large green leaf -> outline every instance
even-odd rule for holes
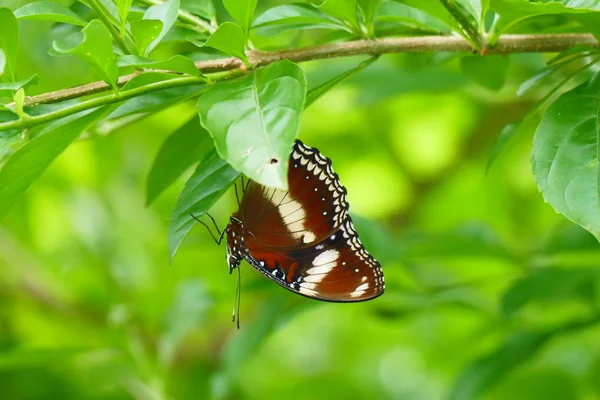
[[[180,4],[179,0],[169,0],[164,3],[149,7],[144,14],[143,19],[146,20],[158,20],[162,22],[162,28],[158,36],[149,44],[144,53],[144,55],[148,55],[160,42],[167,34],[177,19]]]
[[[187,57],[180,55],[176,55],[166,60],[157,61],[149,58],[131,55],[127,55],[117,58],[117,64],[120,67],[125,67],[129,66],[131,67],[155,69],[162,70],[166,70],[183,73],[194,76],[200,76],[200,71],[195,66],[194,61]]]
[[[212,141],[207,131],[201,127],[197,116],[194,116],[192,119],[174,132],[167,138],[161,147],[154,161],[148,176],[147,185],[147,205],[151,204],[163,191],[176,181],[176,179],[192,165],[200,160],[205,153],[213,147]]]
[[[252,26],[253,30],[258,34],[267,36],[290,30],[305,29],[335,29],[333,30],[347,29],[340,21],[307,4],[291,4],[277,6],[269,9],[256,18]]]
[[[57,3],[42,1],[27,4],[15,11],[14,14],[18,19],[25,20],[42,20],[72,24],[77,25],[84,26],[88,23],[78,15],[69,9]]]
[[[266,67],[255,70],[250,74],[232,81],[222,83],[208,89],[199,99],[197,105],[202,125],[206,128],[214,139],[216,148],[220,156],[235,168],[253,180],[270,187],[287,189],[287,161],[291,147],[298,132],[300,115],[304,105],[306,90],[306,81],[302,69],[289,61],[278,61]]]
[[[47,168],[78,136],[104,114],[106,107],[93,110],[87,110],[55,122],[46,128],[41,134],[24,145],[9,158],[0,171],[0,220],[16,200]]]
[[[533,169],[535,180],[545,199],[556,210],[589,231],[600,240],[600,75],[596,74],[595,78],[562,95],[548,108],[535,134],[533,153]]]
[[[546,268],[534,273],[519,280],[511,286],[502,298],[501,305],[501,310],[504,315],[509,316],[521,309],[530,302],[539,301],[553,301],[562,300],[569,297],[579,297],[579,290],[583,284],[589,283],[600,274],[600,270],[596,269],[568,269]]]
[[[182,241],[196,223],[191,214],[198,218],[204,215],[210,208],[227,190],[240,175],[229,164],[220,158],[215,149],[212,149],[200,163],[192,175],[186,183],[185,187],[178,199],[172,215],[168,233],[168,243],[170,259],[172,261]]]
[[[189,41],[200,47],[210,47],[239,58],[248,66],[250,65],[245,53],[245,47],[246,39],[239,25],[229,22],[225,22],[219,26],[215,32],[211,34],[209,38],[205,42],[201,42],[194,40]]]
[[[18,27],[17,20],[10,9],[6,8],[0,8],[0,50],[2,50],[4,54],[3,59],[4,63],[3,74],[0,68],[0,77],[4,77],[9,81],[15,81],[16,79],[17,48],[18,44]]]
[[[104,24],[97,19],[94,19],[80,32],[73,33],[62,40],[53,42],[53,49],[59,53],[64,54],[73,54],[80,58],[101,77],[100,78],[117,90],[118,69],[115,60],[112,44],[112,37],[109,31]]]
[[[255,9],[257,4],[257,0],[223,0],[223,3],[226,9],[229,13],[236,21],[240,26],[246,37],[248,36],[249,29],[252,24]]]
[[[141,19],[143,20],[132,21],[130,24],[132,34],[138,50],[140,54],[146,55],[152,50],[148,48],[159,36],[163,28],[163,23],[159,20],[155,20]]]

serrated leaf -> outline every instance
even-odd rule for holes
[[[18,38],[18,27],[17,20],[10,9],[6,8],[0,8],[0,50],[2,50],[4,55],[4,66],[2,75],[7,80],[12,82],[16,80],[16,74]]]
[[[215,149],[212,149],[200,163],[192,175],[186,183],[185,187],[178,199],[172,215],[168,233],[168,243],[170,259],[172,261],[181,243],[197,222],[190,214],[198,218],[202,217],[227,190],[240,175],[230,165],[219,157]]]
[[[88,110],[62,119],[50,125],[39,135],[24,145],[9,158],[0,170],[0,219],[2,219],[14,202],[78,136],[104,114],[107,108],[103,107],[92,110]]]
[[[491,90],[499,90],[504,85],[509,64],[509,58],[505,56],[495,55],[490,56],[468,56],[461,58],[461,71],[470,79],[475,83]]]
[[[190,40],[190,42],[199,47],[210,47],[239,58],[248,66],[250,66],[244,50],[246,41],[244,33],[239,25],[229,22],[225,22],[219,26],[215,32],[213,32],[205,42],[201,42],[194,40]]]
[[[159,61],[144,57],[129,55],[118,57],[117,62],[118,67],[132,67],[165,70],[173,71],[195,76],[200,76],[200,71],[195,66],[194,61],[182,55],[176,55],[166,60]]]
[[[532,161],[535,180],[546,201],[558,212],[585,228],[600,240],[600,77],[597,73],[595,78],[562,95],[547,109],[535,134]]]
[[[381,22],[393,22],[422,30],[434,32],[440,32],[451,31],[451,27],[443,23],[429,14],[423,11],[395,1],[383,1],[375,16],[376,21]]]
[[[161,41],[167,34],[177,19],[180,4],[178,0],[169,0],[164,3],[149,7],[144,14],[143,20],[158,20],[162,22],[162,27],[160,32],[156,38],[148,45],[143,55],[145,56],[152,52],[152,51]]]
[[[227,11],[235,20],[239,25],[243,32],[245,37],[247,38],[250,27],[252,24],[255,9],[257,4],[257,0],[223,0],[223,3]]]
[[[151,43],[158,39],[163,27],[163,23],[159,20],[155,20],[141,19],[143,20],[132,21],[130,24],[130,29],[138,50],[140,54],[147,55],[150,51],[148,49]]]
[[[266,186],[287,189],[287,169],[289,153],[298,132],[300,115],[304,104],[306,92],[306,81],[302,69],[289,61],[282,60],[263,68],[259,68],[246,76],[216,85],[206,90],[198,100],[197,107],[202,125],[206,128],[214,139],[216,148],[220,156],[236,169],[252,179]]]
[[[53,42],[53,49],[59,53],[66,54],[73,54],[80,58],[91,68],[107,83],[117,90],[118,70],[115,60],[112,44],[112,37],[108,29],[98,19],[94,19],[80,32],[74,33],[62,40]]]
[[[38,82],[38,76],[39,75],[35,74],[27,79],[17,82],[0,84],[0,96],[12,96],[14,92],[15,92],[22,88],[26,88],[32,85],[36,85]]]
[[[264,35],[271,35],[291,30],[304,29],[322,29],[347,30],[347,28],[337,20],[331,17],[319,10],[307,4],[292,4],[277,6],[269,9],[255,19],[252,28],[257,34]]]
[[[510,316],[531,302],[538,302],[562,300],[568,297],[580,297],[578,290],[582,284],[588,283],[597,277],[600,273],[597,269],[569,269],[547,268],[536,272],[517,281],[512,285],[502,297],[501,302],[501,312],[506,316]]]
[[[162,145],[153,163],[148,176],[147,185],[147,199],[146,204],[149,205],[182,174],[192,165],[200,160],[205,153],[213,147],[212,141],[207,131],[201,127],[197,116],[194,116],[191,120],[178,129],[169,136]]]
[[[307,92],[306,99],[304,107],[306,108],[330,90],[335,86],[351,76],[361,71],[365,68],[372,64],[377,58],[373,57],[366,60],[362,62],[355,67],[347,70],[342,73],[311,89]]]
[[[213,2],[210,0],[181,0],[181,8],[186,10],[192,13],[205,18],[213,22],[215,21],[216,17],[216,11]]]
[[[40,20],[65,23],[82,26],[84,26],[88,23],[78,15],[69,9],[57,3],[42,1],[27,4],[15,11],[14,14],[18,20]]]

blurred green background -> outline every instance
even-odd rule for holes
[[[202,226],[192,232],[169,267],[166,241],[168,218],[187,176],[181,178],[149,208],[145,206],[146,177],[163,140],[195,113],[193,100],[130,121],[104,123],[68,149],[10,212],[0,225],[0,399],[445,399],[452,395],[454,399],[600,399],[600,280],[600,246],[592,236],[555,213],[538,192],[530,172],[531,130],[513,139],[486,176],[486,163],[495,139],[507,124],[521,120],[550,85],[519,98],[514,95],[519,84],[544,65],[545,55],[527,54],[488,58],[483,69],[503,87],[495,91],[475,83],[461,72],[461,55],[441,54],[387,55],[310,106],[302,116],[300,138],[330,158],[347,189],[351,211],[366,248],[381,261],[386,278],[386,294],[374,301],[357,304],[330,304],[305,299],[274,285],[244,263],[242,269],[241,330],[229,320],[236,284],[227,267],[224,246],[217,247]],[[30,95],[97,80],[75,57],[57,58],[47,55],[52,39],[67,33],[67,28],[38,21],[21,21],[20,26],[20,72],[40,74],[40,83]],[[346,59],[303,63],[311,87],[361,60]],[[311,34],[294,32],[271,38],[254,37],[254,42],[266,48],[273,42],[300,45],[310,43]],[[211,210],[222,228],[236,207],[231,192]],[[189,49],[176,38],[157,49],[158,54],[185,52]],[[557,16],[535,22],[551,30],[569,22]],[[486,393],[472,398],[472,387],[483,387]],[[25,2],[4,0],[14,10]]]

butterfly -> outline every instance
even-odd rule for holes
[[[220,236],[227,235],[227,257],[230,273],[244,260],[261,273],[279,285],[293,292],[313,299],[335,302],[355,302],[369,300],[380,296],[385,288],[383,272],[380,264],[365,249],[358,236],[348,211],[347,192],[332,167],[331,159],[325,157],[316,149],[296,140],[289,158],[287,191],[266,187],[253,181],[242,182],[241,199],[237,192],[239,208],[230,218],[230,222]]]

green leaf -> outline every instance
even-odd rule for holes
[[[106,82],[117,91],[118,69],[115,60],[115,56],[113,52],[111,32],[98,20],[94,19],[80,32],[74,33],[62,40],[53,42],[53,49],[59,53],[64,54],[72,54],[78,56]]]
[[[452,28],[425,12],[415,8],[393,1],[383,1],[375,16],[376,22],[392,22],[397,23],[422,30],[433,32],[446,32],[451,30]]]
[[[3,49],[0,48],[0,77],[4,74],[5,68],[7,63],[6,54]]]
[[[337,20],[331,17],[319,10],[307,4],[292,4],[290,5],[282,5],[271,8],[255,19],[252,28],[257,34],[264,35],[271,35],[291,30],[306,29],[331,29],[338,30],[342,29],[347,30],[347,28]]]
[[[230,22],[225,22],[218,27],[216,31],[212,33],[206,41],[202,43],[195,40],[190,40],[194,45],[201,47],[210,47],[239,58],[249,67],[250,65],[244,50],[246,40],[244,33],[238,25]]]
[[[0,48],[3,52],[4,65],[3,72],[1,76],[6,77],[7,80],[12,82],[16,80],[16,73],[18,38],[18,27],[17,20],[10,9],[6,8],[0,8]]]
[[[339,19],[347,23],[353,27],[355,31],[359,32],[361,31],[358,23],[357,16],[357,7],[356,0],[325,0],[319,7],[322,11]]]
[[[475,83],[486,88],[493,90],[499,90],[504,85],[509,63],[509,57],[497,55],[487,56],[480,56],[468,56],[461,58],[461,71]]]
[[[14,92],[15,92],[22,88],[26,88],[32,85],[36,85],[38,82],[38,76],[39,75],[35,74],[27,79],[21,81],[10,83],[0,84],[0,96],[12,96]]]
[[[216,11],[213,2],[210,0],[181,0],[181,8],[199,16],[207,19],[214,23],[216,17]]]
[[[462,32],[461,29],[455,19],[443,5],[440,1],[407,0],[404,0],[401,2],[407,6],[423,11],[446,25],[456,32]]]
[[[156,40],[161,33],[164,24],[158,20],[149,20],[141,19],[143,20],[132,21],[130,24],[130,29],[138,50],[140,54],[146,55],[150,52],[149,48],[150,44]]]
[[[148,176],[147,185],[147,199],[146,204],[149,205],[182,174],[192,165],[201,159],[206,152],[213,147],[211,138],[207,131],[201,127],[197,115],[174,132],[167,138],[161,147],[154,161]]]
[[[538,301],[556,301],[563,300],[570,297],[579,297],[578,291],[582,285],[588,283],[600,275],[600,271],[596,269],[569,269],[547,268],[536,272],[519,280],[511,286],[501,299],[501,312],[506,316],[510,316],[531,302]]]
[[[365,68],[372,64],[378,57],[373,57],[365,60],[355,67],[347,70],[340,74],[321,84],[316,87],[310,89],[307,93],[304,108],[306,108],[330,90],[335,86],[343,81],[349,77],[361,71]]]
[[[0,220],[4,217],[10,207],[18,198],[78,136],[104,114],[107,108],[98,108],[94,110],[88,110],[57,121],[49,126],[39,135],[27,143],[14,153],[6,162],[0,171]]]
[[[557,70],[561,65],[551,65],[551,66],[544,68],[522,83],[517,90],[516,93],[517,96],[521,96],[528,92],[533,88],[537,86],[547,77]]]
[[[78,15],[69,9],[57,3],[42,1],[27,4],[15,11],[14,14],[17,19],[24,20],[40,20],[65,23],[82,26],[84,26],[88,23]]]
[[[595,78],[562,95],[549,107],[535,133],[533,153],[533,169],[535,180],[546,201],[557,211],[586,229],[600,239],[600,77],[597,73]]]
[[[162,28],[159,34],[147,47],[143,54],[145,56],[152,52],[152,51],[167,34],[177,19],[180,4],[178,0],[169,0],[164,3],[149,7],[144,14],[143,19],[146,20],[158,20],[162,22]]]
[[[555,14],[567,14],[588,13],[592,11],[600,11],[600,2],[585,0],[564,0],[561,2],[556,1],[546,2],[531,2],[527,0],[490,0],[490,8],[500,16],[496,26],[491,42],[493,44],[499,35],[518,23],[533,16]]]
[[[122,37],[124,37],[127,22],[127,18],[131,8],[132,0],[116,0],[119,18],[121,23],[120,26],[120,32]]]
[[[197,105],[202,125],[206,128],[214,139],[216,148],[220,156],[235,168],[250,178],[266,186],[287,189],[287,169],[289,153],[298,132],[300,115],[304,104],[306,92],[306,81],[302,69],[289,61],[283,60],[253,71],[247,76],[213,86],[200,96]]]
[[[126,55],[118,58],[116,63],[120,67],[131,67],[167,70],[186,74],[194,76],[200,76],[200,71],[195,66],[194,61],[182,55],[175,55],[167,60],[157,61],[149,58],[131,55]]]
[[[486,174],[488,173],[491,167],[497,158],[504,149],[508,143],[513,137],[519,125],[518,123],[511,123],[504,127],[495,141],[489,154],[487,163],[486,168]]]
[[[373,18],[376,12],[380,5],[381,0],[356,0],[359,6],[362,11],[363,18],[365,23],[367,27],[372,27]]]
[[[223,4],[228,12],[235,20],[240,26],[243,32],[245,37],[247,38],[250,27],[252,24],[255,9],[257,4],[257,0],[223,0]]]
[[[168,244],[171,263],[183,240],[197,222],[189,215],[191,214],[198,218],[202,217],[227,190],[240,174],[219,157],[214,148],[203,159],[187,182],[183,191],[179,197],[172,215],[168,233]]]
[[[502,379],[511,371],[530,360],[536,353],[552,336],[552,332],[520,332],[512,335],[493,352],[476,360],[466,367],[459,377],[449,397],[449,400],[472,400],[479,399],[483,393],[496,384]]]

